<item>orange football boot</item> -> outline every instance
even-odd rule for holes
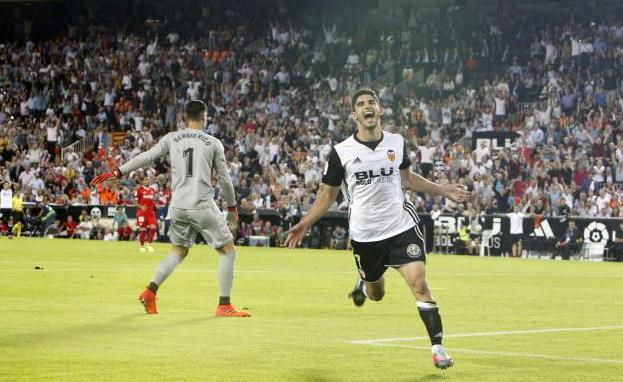
[[[139,295],[139,301],[144,305],[145,311],[149,314],[158,314],[156,302],[156,296],[154,292],[147,288]]]
[[[216,316],[229,317],[249,317],[251,316],[249,312],[243,310],[239,310],[232,305],[230,304],[223,304],[217,306],[215,314]]]

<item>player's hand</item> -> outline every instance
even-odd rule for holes
[[[302,219],[299,223],[294,226],[288,231],[288,235],[283,245],[289,248],[295,248],[300,245],[305,236],[306,232],[308,228],[307,223],[306,225]]]
[[[226,220],[229,228],[232,233],[236,231],[238,226],[239,218],[236,206],[228,206],[227,209]]]
[[[449,198],[455,202],[460,203],[464,202],[469,198],[470,194],[467,190],[464,185],[457,183],[452,183],[454,184],[449,184],[442,186],[442,195]]]
[[[91,180],[91,185],[96,185],[105,182],[105,181],[117,178],[121,176],[121,172],[117,169],[114,170],[114,171],[101,174],[97,176]]]

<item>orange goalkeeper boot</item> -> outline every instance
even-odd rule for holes
[[[216,316],[229,317],[248,317],[252,316],[248,312],[243,310],[239,310],[232,305],[230,304],[221,304],[217,306],[215,314]]]
[[[158,314],[156,302],[156,297],[155,293],[148,288],[146,288],[139,296],[139,301],[144,305],[145,311],[149,314]]]

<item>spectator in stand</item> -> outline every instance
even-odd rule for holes
[[[113,220],[111,228],[114,229],[116,228],[117,230],[121,228],[125,223],[128,223],[128,218],[125,212],[125,208],[121,206],[117,206],[113,218]]]
[[[308,23],[295,12],[296,6],[252,3],[249,15],[279,14],[284,23],[257,22],[240,13],[235,26],[225,21],[214,26],[203,13],[189,14],[189,22],[147,32],[132,20],[124,34],[107,26],[107,20],[95,12],[81,33],[45,38],[26,43],[11,42],[0,48],[0,56],[5,57],[4,93],[0,100],[0,182],[13,180],[14,194],[24,193],[24,203],[44,200],[77,205],[117,204],[115,192],[126,206],[134,203],[127,191],[137,185],[135,178],[110,190],[86,187],[94,175],[111,170],[116,163],[127,161],[160,136],[183,125],[180,106],[191,97],[211,99],[209,131],[224,142],[228,162],[239,163],[231,170],[238,194],[247,200],[254,191],[245,179],[257,173],[269,180],[266,195],[256,190],[256,202],[275,207],[283,195],[288,222],[301,214],[303,200],[300,194],[312,194],[332,143],[350,134],[348,96],[365,81],[372,82],[392,68],[406,74],[406,82],[379,81],[379,93],[386,110],[387,129],[406,136],[429,137],[428,154],[420,150],[422,170],[434,182],[451,177],[487,194],[488,174],[504,173],[499,181],[511,189],[512,203],[524,208],[530,199],[521,190],[524,178],[540,179],[543,211],[560,214],[557,191],[549,192],[543,184],[558,181],[597,194],[604,186],[612,199],[622,200],[623,190],[611,187],[609,182],[623,182],[622,100],[616,69],[622,57],[620,25],[604,16],[595,27],[581,18],[565,17],[567,10],[553,7],[563,16],[544,25],[528,6],[519,10],[506,3],[476,23],[459,10],[444,16],[446,29],[431,28],[438,20],[414,11],[413,15],[387,25],[380,40],[348,32],[354,27],[347,20],[323,25]],[[475,130],[511,130],[522,135],[508,149],[477,156],[481,161],[467,159],[471,153],[458,153],[450,145]],[[597,208],[573,189],[564,196],[571,212],[615,216],[621,209]],[[61,159],[58,149],[87,136],[97,138],[94,149],[83,153],[65,149]],[[158,162],[152,175],[161,176],[163,189],[168,181],[168,164]],[[471,201],[479,212],[492,206],[480,191]],[[504,210],[504,192],[494,187],[497,209]],[[417,36],[429,36],[435,47],[423,47]],[[414,88],[419,72],[426,80],[424,89]],[[216,4],[211,15],[229,8],[230,3]],[[603,14],[616,14],[616,8],[603,5]],[[431,208],[433,202],[427,198],[418,202]],[[494,169],[487,164],[503,157]],[[452,210],[442,200],[440,210]],[[563,174],[558,173],[556,162],[562,163]],[[27,78],[14,73],[35,73]],[[80,70],[79,61],[89,70]],[[244,132],[236,128],[243,122]],[[153,13],[164,12],[156,6]]]
[[[264,220],[260,219],[259,215],[256,210],[255,212],[254,210],[253,215],[252,221],[250,224],[252,231],[251,230],[251,235],[264,235],[265,233],[265,224]]]
[[[417,146],[420,154],[420,170],[423,177],[428,178],[433,175],[433,157],[436,151],[436,147],[430,143],[428,138],[424,138],[422,144]]]
[[[77,232],[80,239],[85,240],[90,240],[91,238],[93,228],[93,224],[91,223],[91,219],[89,215],[86,215],[81,221],[76,228],[76,232]]]
[[[134,232],[129,225],[129,222],[126,220],[121,224],[117,230],[118,238],[118,240],[123,241],[129,241],[134,240]]]
[[[76,222],[73,220],[73,216],[68,214],[66,220],[62,223],[61,227],[61,231],[59,235],[60,236],[65,237],[71,239],[73,239],[76,233],[77,226],[78,226]]]
[[[329,249],[336,250],[336,249],[341,250],[346,249],[347,234],[345,230],[342,226],[336,226],[332,232],[332,237],[330,242]]]
[[[117,238],[112,229],[106,228],[105,231],[104,235],[102,239],[104,241],[116,241],[117,239]]]

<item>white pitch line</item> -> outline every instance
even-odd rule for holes
[[[591,363],[623,364],[623,360],[602,359],[594,358],[571,357],[548,355],[549,354],[529,353],[508,352],[494,351],[489,351],[474,349],[462,349],[452,348],[450,352],[455,353],[479,354],[484,355],[510,356],[546,359],[564,361],[586,362]],[[422,346],[398,344],[382,343],[369,343],[368,345],[387,347],[396,347],[405,348],[426,350],[430,351],[430,346]]]
[[[453,338],[478,337],[512,335],[529,334],[568,332],[582,332],[589,331],[610,330],[623,329],[623,325],[619,325],[615,326],[588,327],[580,328],[551,328],[524,330],[508,331],[486,332],[464,333],[444,335],[444,338]],[[353,344],[362,344],[375,345],[388,342],[411,341],[428,339],[428,336],[420,336],[422,337],[398,338],[387,338],[363,340],[354,340],[349,342]]]
[[[56,268],[48,266],[43,266],[44,269],[40,270],[42,272],[92,272],[99,273],[104,272],[109,273],[126,272],[153,271],[153,267],[146,268],[124,269],[109,269],[87,268]],[[356,275],[356,272],[336,271],[315,271],[293,270],[236,270],[236,273],[273,274],[341,274]],[[216,273],[217,269],[176,269],[176,273]],[[31,268],[27,269],[21,268],[23,269],[0,269],[0,272],[31,272],[36,271]]]

